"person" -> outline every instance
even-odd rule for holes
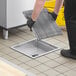
[[[76,0],[56,0],[54,11],[55,12],[50,13],[50,16],[51,14],[54,19],[55,20],[56,20],[58,13],[63,4],[64,1],[64,11],[66,26],[68,38],[70,49],[62,49],[60,53],[61,53],[62,56],[69,58],[76,59],[76,9],[75,11],[76,4]],[[35,6],[33,11],[32,14],[31,18],[27,21],[27,23],[30,29],[31,29],[33,25],[37,19],[40,13],[43,8],[45,1],[46,0],[36,0]]]

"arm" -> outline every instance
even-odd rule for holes
[[[36,21],[36,20],[40,13],[43,8],[44,4],[46,0],[36,0],[36,1],[33,13],[32,14],[32,20],[35,21]],[[56,0],[55,6],[54,10],[55,14],[59,14],[58,13],[63,4],[63,1],[65,0]]]
[[[36,21],[36,20],[40,13],[43,8],[45,1],[46,0],[36,0],[36,1],[32,15],[32,20],[35,21]]]
[[[64,0],[56,0],[54,11],[58,16],[58,13],[63,4]]]
[[[27,22],[27,24],[31,31],[32,31],[32,27],[37,19],[40,13],[43,8],[45,1],[46,0],[36,0],[36,1],[33,12],[31,17]],[[50,13],[54,19],[55,20],[56,20],[58,13],[60,9],[63,4],[63,0],[56,0],[54,11],[53,13]]]

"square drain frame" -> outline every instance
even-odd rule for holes
[[[44,55],[55,51],[61,49],[51,44],[48,44],[47,42],[40,40],[34,39],[32,40],[31,40],[24,42],[21,43],[13,46],[11,48],[15,50],[16,51],[28,56],[28,57],[35,58],[39,57]]]

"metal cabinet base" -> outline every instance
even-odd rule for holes
[[[4,29],[3,30],[3,37],[4,39],[8,39],[8,30]]]

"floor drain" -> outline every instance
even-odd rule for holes
[[[21,43],[16,45],[10,48],[14,49],[14,50],[19,52],[32,58],[36,58],[51,52],[53,52],[59,49],[61,49],[51,44],[49,44],[43,41],[32,40],[30,41]],[[19,46],[19,47],[18,48],[18,46]]]
[[[34,54],[34,55],[31,56],[34,57],[38,56],[38,54]]]

